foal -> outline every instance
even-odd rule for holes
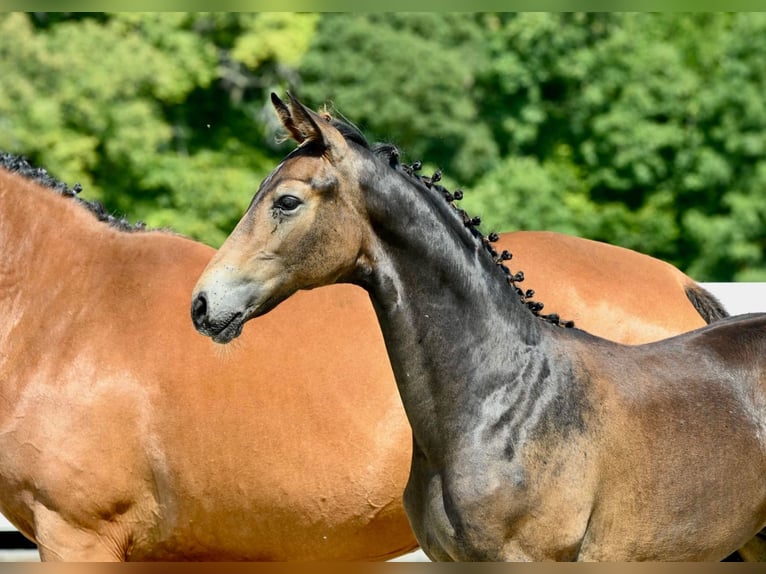
[[[269,311],[297,291],[335,282],[357,283],[368,291],[380,324],[413,437],[413,453],[404,504],[420,545],[433,560],[717,560],[744,546],[766,525],[766,314],[740,316],[654,344],[625,346],[536,318],[515,294],[517,278],[488,250],[485,239],[466,229],[472,222],[384,154],[375,154],[356,130],[313,113],[291,97],[289,105],[271,96],[283,125],[300,145],[264,181],[245,216],[205,270],[195,289],[191,311],[198,329],[224,343],[237,336],[244,322]]]

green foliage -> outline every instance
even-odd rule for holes
[[[575,235],[587,235],[589,222],[586,216],[596,207],[589,201],[586,190],[582,186],[575,167],[564,158],[559,161],[547,161],[543,163],[533,156],[508,156],[484,177],[475,182],[475,191],[467,192],[460,206],[472,214],[481,213],[482,228],[495,230],[516,229],[541,229],[554,230]]]
[[[535,157],[552,179],[559,170],[556,149],[569,149],[577,185],[558,184],[559,192],[551,195],[547,214],[559,213],[555,202],[565,206],[570,220],[546,219],[549,227],[615,243],[668,259],[704,281],[757,276],[765,267],[763,257],[764,229],[752,176],[764,149],[763,87],[764,19],[761,14],[533,14],[505,15],[493,24],[494,63],[480,82],[487,92],[487,108],[501,118],[503,104],[512,111],[493,130],[504,155]],[[529,207],[530,215],[505,219],[513,226],[540,225],[539,209]],[[508,196],[524,190],[523,175],[505,179]],[[481,187],[494,177],[489,175],[477,183],[480,193],[495,198],[499,191]],[[575,197],[579,211],[570,206],[573,199],[568,189],[585,190]],[[516,205],[518,198],[504,202],[494,199],[487,205]],[[531,169],[527,184],[537,177]]]
[[[246,14],[246,31],[237,38],[231,53],[232,57],[252,69],[256,69],[264,63],[272,60],[280,62],[285,65],[296,66],[307,51],[310,41],[319,18],[318,14],[295,14],[271,12],[260,14]]]
[[[0,15],[0,88],[5,97],[0,98],[0,149],[25,154],[63,180],[83,183],[86,197],[102,200],[110,210],[128,214],[131,219],[145,219],[150,225],[167,226],[212,244],[219,244],[239,218],[259,179],[273,166],[262,149],[262,129],[240,109],[232,105],[230,96],[215,82],[220,78],[219,48],[204,34],[205,15],[162,13],[111,13],[100,18],[60,17],[37,29],[29,15],[16,13]],[[248,30],[251,22],[246,22],[241,29]]]
[[[425,159],[438,165],[450,165],[456,178],[472,179],[490,167],[499,157],[486,125],[479,121],[477,102],[472,94],[477,72],[485,61],[481,39],[482,28],[475,17],[462,14],[416,13],[398,14],[346,14],[323,14],[313,46],[300,66],[301,83],[298,94],[306,100],[318,103],[329,102],[358,125],[373,139],[395,141],[411,159]]]
[[[358,125],[374,141],[390,141],[402,147],[404,161],[422,160],[429,169],[442,169],[447,185],[467,190],[463,207],[481,216],[486,229],[551,229],[616,243],[666,259],[701,280],[766,280],[766,13],[152,13],[3,13],[0,21],[0,149],[23,154],[69,183],[82,182],[87,197],[102,199],[111,210],[218,245],[236,223],[258,185],[289,147],[276,145],[278,122],[268,100],[268,92],[290,89],[314,108],[327,102]]]

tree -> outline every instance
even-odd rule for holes
[[[510,226],[526,228],[542,225],[630,247],[669,260],[702,280],[763,277],[764,228],[760,184],[763,141],[764,36],[761,14],[638,14],[515,14],[499,16],[490,30],[493,63],[479,80],[486,104],[480,116],[496,115],[493,134],[505,159],[479,182],[474,205],[480,208],[484,194]],[[515,197],[517,188],[524,191],[524,202]],[[532,181],[540,188],[533,201]]]
[[[476,75],[485,62],[480,18],[476,15],[425,13],[390,14],[323,14],[314,42],[299,68],[301,84],[297,87],[300,96],[315,106],[329,101],[343,114],[351,118],[374,140],[384,140],[398,145],[410,161],[423,160],[434,166],[448,166],[455,177],[470,181],[498,160],[498,152],[486,125],[482,123],[473,93]]]
[[[5,13],[0,16],[0,149],[24,154],[62,180],[84,184],[86,196],[103,200],[108,209],[218,245],[233,227],[261,181],[289,148],[275,143],[279,126],[267,93],[289,89],[314,108],[327,102],[358,125],[371,140],[398,144],[407,163],[422,159],[425,171],[441,169],[446,186],[466,189],[463,206],[495,230],[542,227],[619,244],[666,259],[701,280],[766,279],[765,245],[766,123],[766,14],[685,13]]]
[[[271,16],[165,13],[71,14],[35,14],[11,13],[0,15],[0,115],[0,149],[24,154],[62,180],[82,183],[87,197],[102,200],[109,209],[145,221],[151,226],[167,226],[217,246],[222,241],[238,219],[262,177],[273,167],[274,148],[264,139],[269,134],[259,116],[266,103],[264,92],[269,86],[235,83],[235,72],[246,78],[260,77],[278,81],[282,56],[291,62],[298,57],[295,44],[287,53],[253,48],[252,34],[265,35],[273,21]],[[271,33],[280,36],[292,26],[308,34],[311,18],[286,16]]]

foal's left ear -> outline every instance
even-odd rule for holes
[[[348,145],[341,133],[326,119],[305,106],[288,91],[289,105],[282,101],[275,93],[271,93],[271,99],[283,125],[299,145],[310,142],[318,142],[323,144],[326,154],[335,159],[339,159],[343,156]]]

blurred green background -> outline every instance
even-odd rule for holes
[[[82,183],[85,198],[101,200],[114,213],[177,231],[218,247],[240,217],[259,183],[292,146],[277,143],[278,123],[268,93],[291,90],[313,109],[327,103],[359,126],[370,140],[397,143],[405,161],[423,160],[425,173],[441,168],[446,186],[465,190],[464,208],[483,219],[483,230],[550,229],[623,245],[667,260],[701,281],[766,281],[766,13],[4,13],[0,14],[0,150],[21,154],[69,184]]]

